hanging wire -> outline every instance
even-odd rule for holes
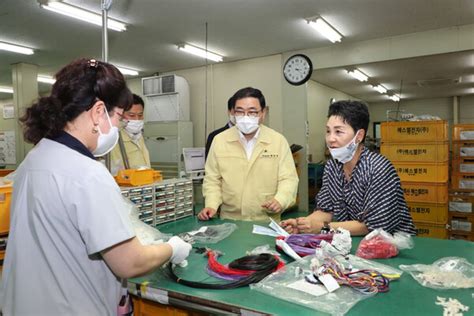
[[[400,83],[399,98],[397,106],[397,119],[396,119],[398,122],[399,118],[398,116],[400,115],[400,114],[399,110],[401,101],[402,93],[401,95],[402,91],[403,83],[403,79],[401,79]]]
[[[204,139],[206,141],[208,133],[208,61],[207,57],[208,51],[208,23],[206,20],[205,27],[205,48],[206,54],[205,63],[206,61],[205,68],[205,109],[204,113],[205,117],[204,124],[205,122],[205,127],[204,134],[205,132]]]

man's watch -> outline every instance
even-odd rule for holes
[[[329,225],[329,222],[325,221],[323,222],[323,226],[320,231],[321,234],[328,234],[330,232],[331,228]]]

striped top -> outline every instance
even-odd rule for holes
[[[355,220],[365,223],[369,231],[380,228],[390,233],[405,232],[412,235],[416,234],[412,219],[405,201],[399,178],[394,167],[386,158],[363,147],[360,157],[353,171],[349,181],[345,178],[342,164],[332,159],[327,162],[324,171],[322,187],[316,197],[316,210],[333,213],[333,221],[348,221]]]

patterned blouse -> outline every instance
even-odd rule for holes
[[[386,158],[363,147],[359,160],[356,165],[349,180],[345,178],[342,164],[333,159],[329,160],[325,166],[322,187],[316,197],[316,209],[332,213],[334,221],[349,221],[354,220],[365,223],[369,231],[380,228],[390,233],[405,232],[412,235],[416,234],[412,219],[405,201],[399,178],[394,167]]]

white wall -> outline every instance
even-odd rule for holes
[[[459,103],[459,123],[468,124],[474,124],[474,95],[470,95],[472,96],[464,96],[460,98]]]
[[[283,128],[282,121],[281,68],[281,55],[274,55],[265,57],[220,64],[215,64],[208,66],[207,73],[208,84],[207,91],[207,131],[206,127],[206,67],[201,67],[174,71],[160,74],[161,75],[175,74],[183,77],[188,81],[190,88],[190,115],[193,123],[194,147],[204,146],[208,134],[214,130],[221,127],[228,121],[227,110],[227,101],[238,89],[249,86],[260,89],[265,96],[269,112],[266,124],[272,128],[281,132]],[[134,93],[141,94],[141,79],[127,80],[129,87]]]
[[[307,118],[309,125],[309,145],[308,154],[310,154],[313,162],[318,162],[324,159],[324,154],[326,146],[325,141],[325,129],[327,118],[327,112],[329,107],[330,99],[333,98],[336,100],[359,100],[354,97],[314,81],[310,80],[307,85],[308,101],[308,118]]]

